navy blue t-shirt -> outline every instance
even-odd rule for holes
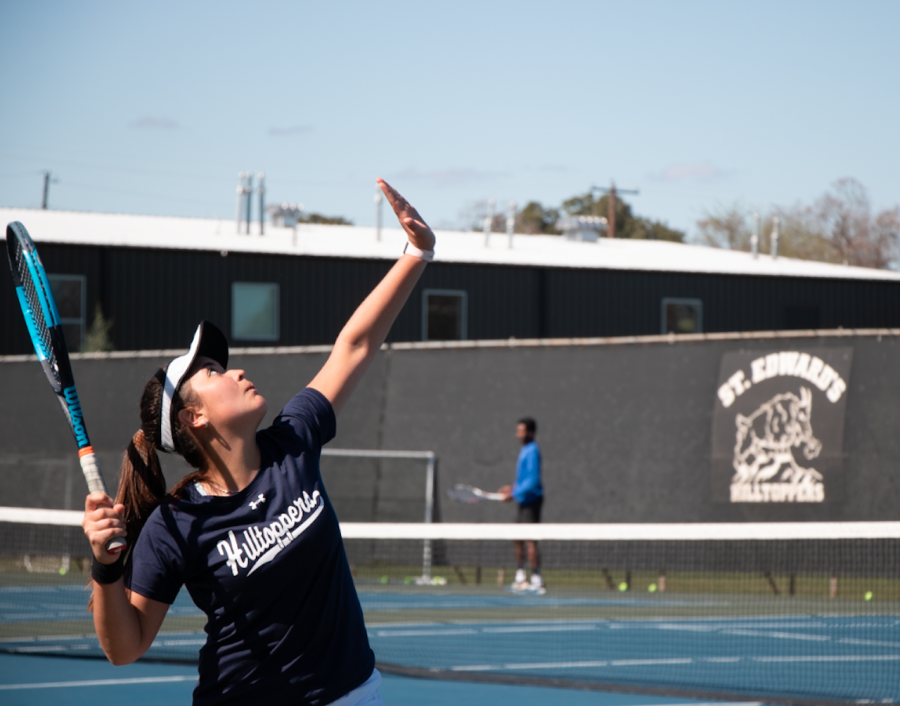
[[[374,655],[369,647],[362,611],[349,569],[336,516],[323,487],[319,465],[321,447],[335,436],[335,415],[326,397],[308,387],[290,401],[270,428],[256,433],[262,459],[260,471],[247,488],[230,497],[208,497],[189,487],[182,499],[162,504],[151,514],[135,545],[126,584],[140,595],[171,605],[183,584],[207,618],[207,642],[200,652],[199,679],[193,698],[194,705],[249,704],[328,704],[365,682],[374,668]]]

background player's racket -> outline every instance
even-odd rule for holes
[[[448,496],[455,501],[466,504],[473,504],[485,501],[501,501],[505,500],[505,494],[493,492],[488,492],[473,486],[461,484],[457,484],[447,491]]]
[[[108,494],[89,439],[72,372],[56,304],[35,245],[24,226],[19,222],[11,222],[6,229],[7,254],[16,292],[33,346],[47,378],[62,408],[78,447],[81,466],[90,491]],[[124,538],[114,538],[106,545],[109,552],[120,552],[126,545]]]

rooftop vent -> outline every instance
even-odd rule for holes
[[[274,227],[289,228],[293,228],[301,220],[303,213],[303,208],[302,204],[291,204],[283,203],[269,205],[266,210],[270,215]]]
[[[607,228],[607,219],[602,217],[594,216],[569,216],[559,219],[556,227],[563,231],[563,234],[567,240],[590,242],[598,242],[601,232],[605,232]]]

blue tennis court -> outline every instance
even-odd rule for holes
[[[690,597],[617,594],[522,596],[496,591],[366,589],[360,585],[360,597],[367,619],[370,641],[380,663],[454,680],[497,677],[501,680],[569,684],[601,688],[666,689],[685,694],[770,694],[772,698],[802,694],[828,694],[830,698],[855,699],[854,684],[866,683],[866,698],[892,703],[900,702],[896,676],[900,668],[900,615],[880,613],[841,615],[839,605],[832,605],[832,614],[736,614],[741,604],[732,597]],[[82,586],[0,588],[0,626],[43,621],[54,625],[85,618]],[[22,655],[88,656],[100,654],[97,639],[89,628],[80,633],[2,637],[2,650]],[[152,659],[180,654],[189,662],[205,641],[201,630],[172,630],[163,628],[147,655]],[[194,619],[202,617],[183,592],[170,611],[170,619]],[[588,611],[616,610],[617,619],[572,617],[573,608],[582,616]],[[413,680],[426,691],[448,689],[452,682]],[[169,674],[174,680],[164,688],[181,689],[178,679],[159,665],[145,665],[156,674]],[[677,617],[678,611],[700,609],[709,617]],[[79,660],[80,669],[93,670],[101,661]],[[185,679],[192,679],[194,667],[186,667]],[[653,617],[638,617],[652,608]],[[772,684],[779,684],[781,691],[773,693]]]
[[[114,667],[105,661],[0,654],[0,701],[6,706],[56,706],[60,703],[76,706],[89,706],[111,698],[136,706],[148,706],[162,703],[189,704],[196,677],[193,667],[142,662],[124,667]],[[407,678],[384,674],[381,692],[387,706],[457,706],[462,703],[472,706],[495,706],[499,703],[514,703],[518,706],[539,706],[549,703],[563,703],[572,706],[700,706],[703,702],[686,699],[619,693],[603,693],[509,685],[459,683]],[[748,702],[739,706],[759,706],[758,702]]]
[[[653,686],[662,682],[688,689],[701,682],[712,689],[758,693],[769,685],[776,671],[791,692],[803,692],[813,685],[836,695],[864,671],[874,697],[894,702],[899,696],[885,677],[885,662],[900,670],[900,621],[895,617],[860,618],[839,616],[820,618],[782,616],[738,619],[599,621],[551,621],[500,623],[472,623],[370,626],[370,640],[377,654],[395,652],[392,643],[404,642],[405,664],[459,673],[502,673],[589,682]],[[560,660],[556,642],[544,639],[551,633],[562,633],[577,646],[577,659]],[[511,656],[509,636],[514,635],[521,647]],[[868,637],[874,629],[892,638],[875,640]],[[659,639],[663,633],[679,633],[678,641]]]
[[[360,599],[365,611],[387,611],[481,609],[504,608],[526,610],[533,608],[618,606],[625,607],[654,606],[658,607],[699,606],[704,604],[695,600],[620,598],[602,598],[582,596],[563,597],[554,595],[538,596],[500,594],[419,594],[406,591],[394,593],[382,592],[370,593],[360,592]],[[0,624],[16,622],[82,620],[85,616],[85,588],[80,584],[29,586],[0,586]],[[186,592],[182,591],[168,611],[168,617],[202,616]],[[717,601],[707,601],[712,605]]]

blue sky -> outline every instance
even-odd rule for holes
[[[0,84],[4,98],[0,124],[0,206],[38,207],[44,168],[60,178],[51,188],[50,207],[60,209],[233,218],[238,170],[266,171],[269,200],[302,202],[308,210],[347,217],[364,226],[374,223],[374,177],[383,176],[396,185],[434,226],[457,226],[479,199],[555,204],[596,184],[641,189],[631,201],[636,212],[691,232],[705,210],[734,202],[756,207],[812,201],[840,177],[853,176],[866,186],[877,209],[900,204],[898,153],[900,41],[900,2],[867,2],[418,2],[18,2],[0,1]]]

